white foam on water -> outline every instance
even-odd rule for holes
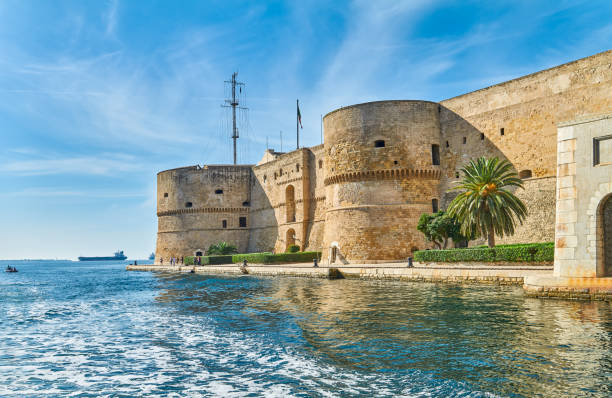
[[[286,397],[310,395],[329,397],[344,395],[423,397],[436,395],[441,391],[451,391],[465,397],[468,390],[456,385],[443,384],[425,377],[419,372],[393,376],[384,373],[366,372],[330,364],[307,350],[292,346],[286,347],[268,340],[267,336],[219,328],[206,313],[177,313],[169,306],[147,303],[141,306],[110,297],[104,300],[104,305],[95,302],[73,301],[66,303],[51,301],[30,304],[4,311],[17,330],[0,342],[0,352],[8,352],[8,363],[0,363],[0,395],[76,395],[87,392],[102,396],[126,395],[167,396],[209,396],[238,397],[249,395],[272,397]],[[30,325],[24,326],[20,323],[25,317]],[[406,388],[397,392],[398,383]]]

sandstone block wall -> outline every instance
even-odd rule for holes
[[[440,146],[439,105],[431,102],[417,101],[385,101],[357,105],[340,109],[325,116],[325,165],[326,205],[325,232],[323,242],[325,248],[336,247],[330,255],[322,257],[330,262],[339,261],[344,262],[374,260],[389,260],[409,257],[413,249],[427,246],[416,229],[419,217],[424,212],[432,212],[432,199],[439,200],[440,165],[433,165],[432,145]]]
[[[600,115],[612,112],[612,50],[599,54],[440,102],[443,108],[440,116],[444,151],[445,171],[441,189],[446,192],[451,187],[457,171],[472,158],[493,155],[510,160],[518,172],[529,171],[532,177],[556,177],[557,124],[589,115]],[[518,229],[515,237],[500,240],[499,243],[511,243],[524,238],[530,241],[552,241],[554,237],[549,211],[542,211],[554,202],[554,194],[550,188],[542,189],[540,183],[525,185],[526,191],[519,196],[528,200],[528,207],[531,213],[526,224]],[[546,225],[541,236],[529,230],[539,223]],[[447,195],[444,201],[446,205],[453,196]]]
[[[597,277],[612,276],[612,215],[612,208],[610,200],[612,193],[612,122],[612,115],[597,118],[581,120],[560,125],[558,133],[557,203],[554,275],[562,277]],[[599,151],[594,143],[600,140]],[[600,155],[599,163],[596,158],[596,152]]]
[[[160,172],[157,177],[158,231],[156,250],[156,262],[163,258],[166,262],[171,257],[194,255],[198,251],[204,251],[212,244],[225,241],[236,245],[240,251],[247,251],[250,225],[249,212],[251,205],[251,185],[252,175],[251,166],[210,166],[204,167],[194,166]],[[246,226],[240,226],[240,217],[246,218]]]

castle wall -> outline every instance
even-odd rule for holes
[[[557,124],[584,116],[612,113],[612,51],[603,53],[437,103],[422,101],[381,101],[350,106],[333,111],[324,117],[325,144],[284,153],[268,151],[257,166],[195,166],[165,171],[158,174],[158,224],[157,259],[188,255],[223,240],[236,245],[241,252],[285,251],[289,244],[298,244],[302,250],[324,250],[324,260],[328,260],[334,246],[338,262],[357,262],[405,259],[415,250],[432,247],[416,229],[420,214],[433,212],[433,199],[443,210],[457,193],[451,188],[462,177],[459,171],[471,158],[496,156],[509,160],[524,180],[524,189],[514,192],[527,206],[529,217],[513,236],[499,239],[498,243],[553,241],[555,231]],[[246,226],[240,226],[240,217],[246,217]],[[434,159],[434,150],[439,150],[439,162]]]
[[[204,168],[194,166],[159,172],[157,179],[158,231],[156,254],[156,262],[163,258],[166,262],[171,257],[193,255],[198,251],[204,251],[212,244],[224,241],[235,244],[240,251],[244,251],[248,248],[250,222],[249,218],[252,172],[250,166],[208,166]],[[240,217],[246,218],[246,226],[240,226]]]
[[[407,258],[415,248],[423,248],[427,245],[416,227],[421,213],[432,211],[432,199],[439,199],[440,166],[432,164],[432,145],[440,145],[439,106],[435,103],[420,101],[384,101],[357,105],[340,109],[326,115],[324,119],[325,137],[325,154],[326,216],[323,248],[337,247],[338,261],[349,262],[373,260],[387,260]],[[328,260],[334,262],[333,253]]]
[[[314,147],[310,148],[309,159],[311,167],[309,168],[310,178],[310,216],[306,244],[306,250],[315,251],[322,250],[325,228],[325,214],[326,210],[324,176],[325,151],[323,145],[319,145]]]
[[[306,238],[303,223],[308,221],[308,206],[304,206],[305,195],[308,204],[309,180],[309,174],[308,149],[301,149],[279,156],[276,160],[259,165],[253,168],[257,180],[263,189],[256,189],[258,201],[257,209],[262,209],[257,217],[258,223],[258,229],[253,236],[254,242],[249,248],[256,252],[260,246],[259,242],[266,241],[269,249],[278,252],[284,252],[289,244],[293,243],[304,248]],[[288,218],[287,196],[289,188],[293,190],[293,203],[291,207],[293,216]],[[287,242],[287,234],[289,230],[293,230],[294,242]],[[275,231],[276,232],[273,246],[269,246],[271,236],[265,236]],[[262,202],[262,207],[258,206]]]
[[[558,131],[558,143],[557,207],[554,274],[558,277],[578,278],[583,277],[612,277],[612,271],[612,167],[612,115],[581,120],[560,124]]]
[[[596,115],[612,112],[612,50],[596,55],[443,101],[440,119],[444,152],[443,156],[445,172],[442,181],[441,191],[447,192],[455,180],[456,172],[472,158],[493,155],[508,159],[518,172],[529,170],[534,181],[525,180],[525,190],[516,192],[526,203],[529,213],[527,222],[518,228],[514,236],[499,240],[499,243],[550,241],[554,240],[554,230],[550,221],[554,219],[554,181],[556,174],[556,124],[588,115]],[[443,206],[447,205],[454,195],[450,192],[444,196]]]

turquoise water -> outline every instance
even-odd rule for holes
[[[124,264],[105,265],[90,263],[50,262],[14,262],[21,272],[14,274],[0,273],[0,396],[264,396],[405,396],[409,397],[570,396],[608,397],[612,395],[612,308],[611,304],[527,299],[518,288],[443,285],[349,280],[207,276],[188,274],[160,274],[124,271]]]

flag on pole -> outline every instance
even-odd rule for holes
[[[304,129],[303,128],[301,120],[301,114],[299,106],[299,102],[297,105],[297,116],[298,122],[300,126],[300,128]]]

